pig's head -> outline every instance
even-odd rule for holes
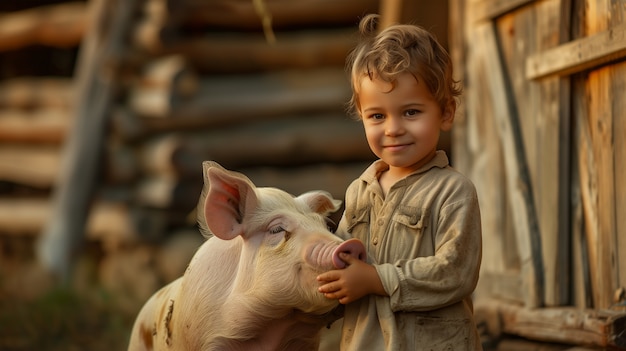
[[[360,241],[353,239],[345,242],[330,232],[325,217],[339,208],[341,201],[333,199],[328,193],[321,191],[312,191],[296,197],[276,188],[257,188],[245,175],[226,170],[214,162],[204,162],[205,191],[199,220],[201,227],[220,239],[241,244],[240,256],[234,260],[237,267],[230,292],[239,302],[251,308],[265,309],[260,314],[279,314],[292,310],[315,314],[325,314],[337,305],[336,300],[326,299],[317,289],[316,275],[332,269],[342,268],[346,265],[337,257],[340,252],[346,252],[365,260],[365,250]]]

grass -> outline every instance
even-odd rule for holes
[[[65,351],[82,350],[97,351],[126,350],[129,334],[135,316],[116,307],[114,299],[110,296],[103,292],[92,293],[87,296],[71,290],[59,289],[48,292],[35,300],[29,301],[10,299],[0,299],[0,350],[6,351],[47,350],[52,351],[61,350]]]

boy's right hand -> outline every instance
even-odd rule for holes
[[[368,294],[387,295],[384,289],[375,267],[369,264],[347,254],[343,253],[339,257],[347,264],[346,268],[339,270],[334,270],[321,274],[316,278],[322,285],[317,289],[329,299],[336,299],[342,304],[347,304],[357,300]]]

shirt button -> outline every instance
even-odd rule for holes
[[[378,219],[377,224],[380,226],[382,226],[384,222],[384,220],[382,219]]]
[[[372,241],[373,246],[374,245],[377,245],[378,243],[378,238],[376,237],[374,237]]]

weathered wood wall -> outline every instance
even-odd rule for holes
[[[521,1],[460,0],[451,2],[451,31],[451,45],[459,76],[465,82],[465,105],[453,136],[454,161],[457,167],[475,181],[480,195],[484,238],[483,263],[477,296],[477,313],[500,315],[503,331],[534,339],[601,346],[626,347],[625,331],[626,289],[626,229],[623,173],[625,158],[623,141],[626,131],[623,103],[626,93],[624,22],[626,7],[625,1],[567,0]],[[593,314],[582,319],[600,321],[600,328],[592,328],[587,323],[571,325],[564,319],[550,327],[544,323],[550,313],[565,311],[571,316]],[[595,313],[609,313],[609,320]]]

